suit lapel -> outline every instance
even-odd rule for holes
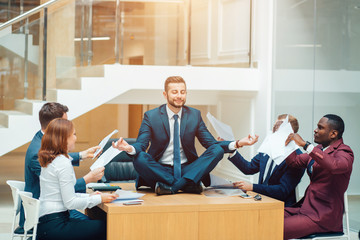
[[[165,131],[168,137],[170,138],[170,134],[169,123],[168,116],[166,110],[166,106],[165,104],[160,107],[160,117],[162,121]]]
[[[188,113],[186,108],[184,106],[182,109],[181,123],[180,128],[180,139],[184,139],[183,138],[185,132],[186,126],[188,119]]]

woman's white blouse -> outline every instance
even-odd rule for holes
[[[72,209],[80,209],[91,208],[101,203],[101,195],[94,195],[90,196],[89,194],[81,193],[75,193],[74,185],[76,184],[76,179],[73,167],[70,159],[63,155],[59,155],[45,168],[41,167],[40,182],[40,216],[52,213],[60,212]]]

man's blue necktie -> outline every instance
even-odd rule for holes
[[[313,169],[313,165],[315,161],[312,159],[311,160],[308,165],[307,167],[307,171],[310,176],[312,175]],[[324,151],[324,149],[322,148],[319,149],[322,151]]]
[[[174,129],[173,148],[174,159],[173,157],[174,167],[174,178],[177,180],[181,178],[181,169],[180,150],[180,145],[179,128],[178,117],[180,117],[176,114],[172,117],[174,117]]]
[[[315,161],[312,159],[311,160],[308,165],[307,167],[307,171],[309,175],[312,175],[313,169],[313,165]]]

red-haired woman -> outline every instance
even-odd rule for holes
[[[41,166],[40,183],[40,215],[37,234],[39,240],[102,240],[106,240],[106,226],[104,221],[98,220],[82,220],[70,218],[68,210],[91,208],[103,202],[110,202],[116,199],[117,195],[113,194],[96,193],[91,195],[80,193],[75,193],[74,187],[76,180],[73,167],[68,152],[73,150],[76,142],[76,135],[74,126],[72,122],[64,119],[53,119],[46,129],[43,137],[39,154],[39,161]]]

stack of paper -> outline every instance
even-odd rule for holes
[[[118,197],[114,202],[115,203],[120,203],[136,202],[144,201],[140,199],[138,199],[144,196],[146,194],[143,194],[131,191],[117,189],[115,193],[116,195],[117,193]]]

